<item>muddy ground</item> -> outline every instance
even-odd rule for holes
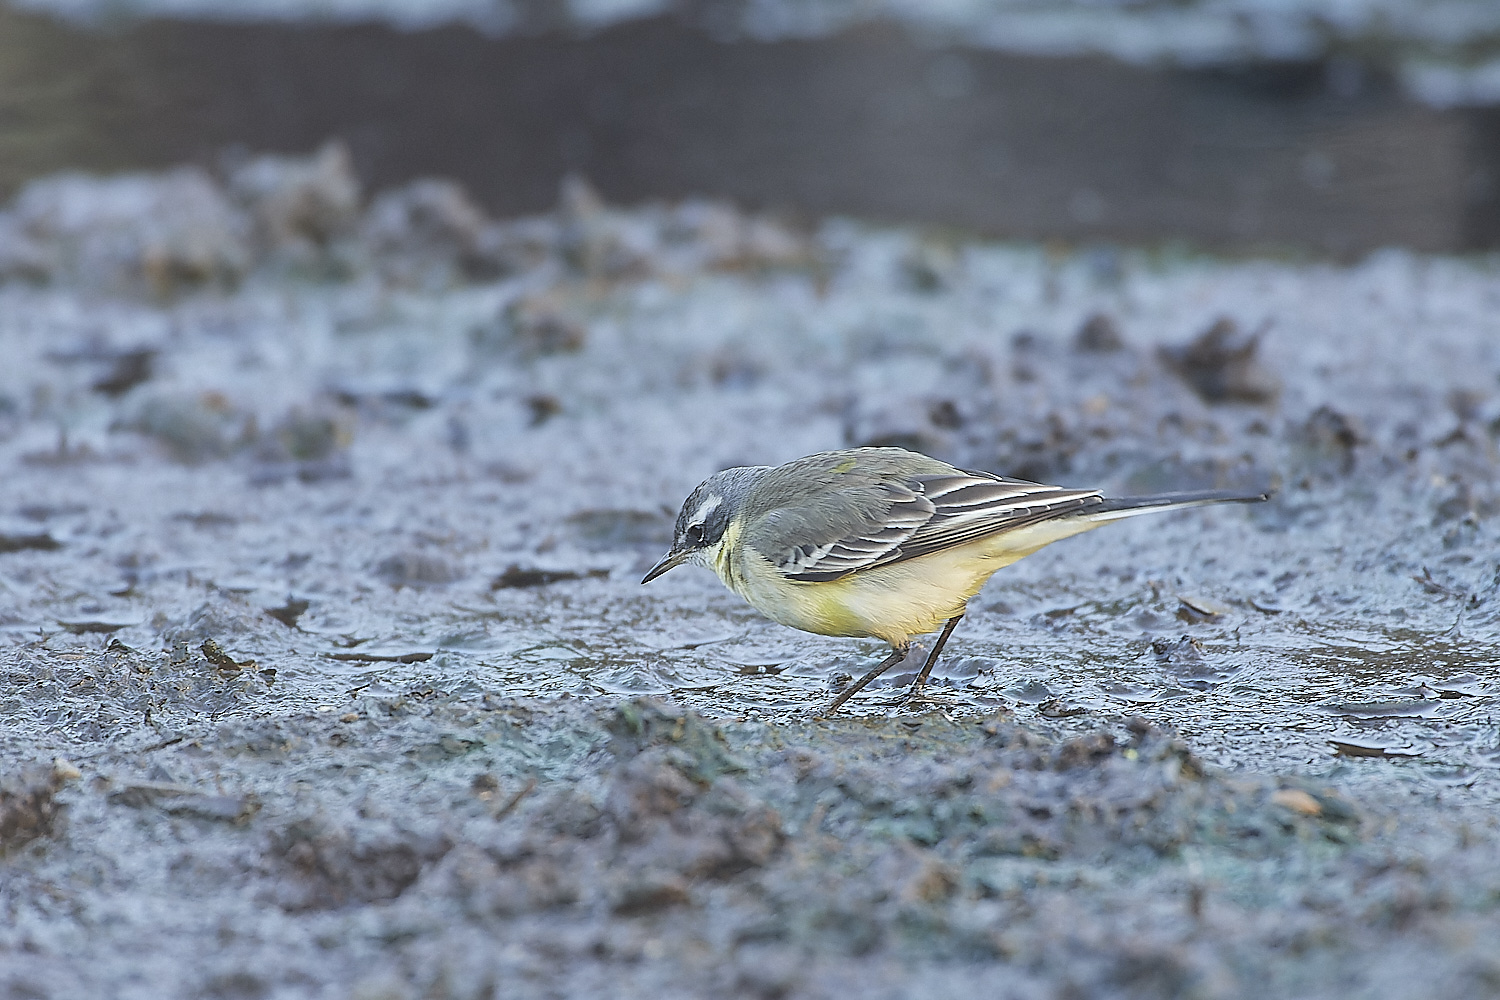
[[[834,219],[799,227],[708,201],[614,210],[575,181],[548,216],[497,223],[450,184],[363,193],[338,147],[304,159],[259,158],[110,181],[61,176],[32,184],[0,217],[0,344],[0,638],[0,997],[455,998],[554,996],[1474,997],[1500,994],[1500,733],[1493,702],[1500,667],[1500,261],[1381,252],[1358,264],[1208,258],[1180,250],[1001,245]],[[686,492],[714,470],[862,443],[903,443],[966,466],[1124,493],[1207,486],[1275,487],[1272,503],[1146,518],[1062,543],[1001,573],[974,602],[935,677],[947,705],[918,714],[889,703],[911,670],[898,670],[827,722],[808,715],[882,653],[879,643],[808,636],[765,622],[704,571],[683,570],[640,588]]]

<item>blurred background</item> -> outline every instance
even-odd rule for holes
[[[0,197],[9,197],[27,179],[68,167],[108,171],[215,162],[230,148],[303,153],[334,137],[346,145],[359,178],[375,190],[427,175],[456,178],[490,211],[504,217],[551,208],[566,172],[585,174],[612,203],[701,193],[783,212],[909,221],[1008,238],[1151,242],[1180,239],[1198,247],[1355,256],[1384,245],[1431,251],[1490,249],[1500,238],[1500,6],[1489,0],[323,0],[13,0],[0,6]]]
[[[1500,79],[1500,0],[0,0],[0,999],[660,997],[1370,998],[1495,996],[1500,975]],[[813,636],[767,622],[700,568],[640,587],[691,488],[716,470],[877,443],[915,448],[960,466],[1124,495],[1207,487],[1275,490],[1274,502],[1140,520],[1047,549],[1004,571],[975,600],[932,676],[948,716],[889,700],[923,662],[921,649],[823,724],[806,715],[887,654],[884,642]]]

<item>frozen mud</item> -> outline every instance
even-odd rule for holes
[[[1500,733],[1493,703],[1500,652],[1500,263],[1383,252],[1358,264],[1205,258],[1163,249],[1002,245],[834,219],[803,227],[709,201],[615,209],[574,178],[548,216],[494,221],[454,185],[434,180],[372,195],[336,145],[317,153],[118,178],[56,177],[33,183],[0,215],[0,463],[0,997],[957,996],[1485,996],[1500,992]],[[973,603],[934,679],[946,706],[920,715],[890,703],[912,670],[899,668],[828,722],[807,715],[883,652],[879,643],[808,636],[765,622],[704,571],[681,570],[641,589],[683,496],[716,469],[866,443],[904,444],[969,467],[1122,493],[1209,486],[1273,487],[1271,504],[1146,518],[1062,543],[1002,572]]]

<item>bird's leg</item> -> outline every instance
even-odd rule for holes
[[[923,667],[912,684],[908,696],[910,700],[921,698],[929,676],[942,650],[958,623],[964,617],[962,613],[948,620]]]
[[[909,641],[893,646],[891,653],[879,664],[839,694],[829,706],[819,716],[824,717],[832,715],[841,705],[890,668],[903,660],[909,652],[910,645]]]

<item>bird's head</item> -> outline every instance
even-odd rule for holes
[[[736,467],[719,472],[699,485],[685,501],[676,521],[671,550],[651,568],[641,582],[648,583],[681,564],[708,565],[722,543],[732,521],[742,512],[755,481],[766,471],[768,467]]]

